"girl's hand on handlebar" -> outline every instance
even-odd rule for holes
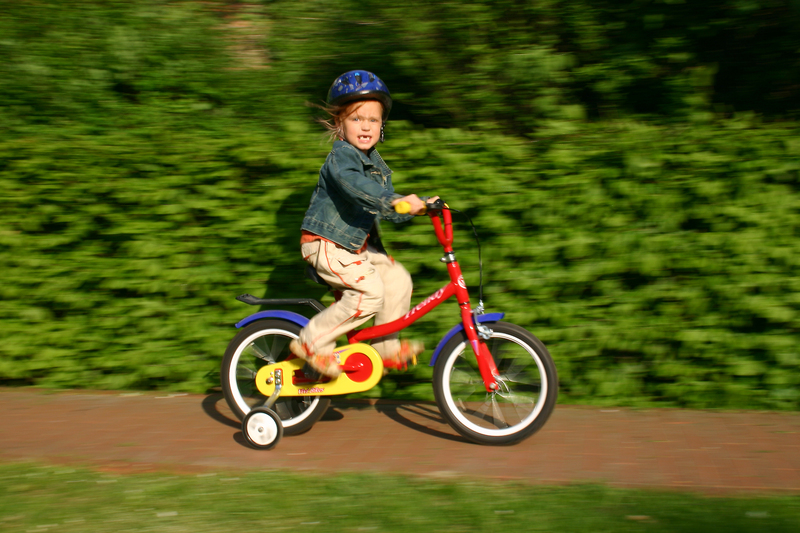
[[[397,207],[401,202],[405,202],[408,206],[408,210],[404,212],[413,215],[425,214],[427,208],[426,204],[415,194],[412,194],[392,201],[392,206]],[[399,208],[397,212],[401,212]]]
[[[426,199],[426,204],[427,210],[436,209],[443,209],[447,205],[441,200],[439,196],[434,196]]]

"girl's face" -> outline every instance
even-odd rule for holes
[[[371,149],[379,142],[383,109],[381,104],[377,101],[373,100],[369,100],[364,102],[356,109],[344,118],[342,122],[342,127],[345,140],[362,151],[366,154]]]

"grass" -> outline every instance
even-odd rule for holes
[[[685,493],[619,489],[596,485],[537,487],[513,483],[459,482],[361,474],[328,476],[304,475],[282,472],[224,473],[192,475],[145,474],[115,475],[61,466],[0,463],[0,531],[45,532],[206,532],[232,531],[405,532],[496,532],[511,531],[583,532],[691,532],[800,531],[800,496],[723,497],[702,497]]]

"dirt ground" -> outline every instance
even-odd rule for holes
[[[238,424],[219,393],[205,396],[141,393],[52,391],[0,388],[3,413],[0,428],[0,461],[26,460],[72,464],[119,472],[267,470],[276,469],[319,472],[366,471],[454,478],[512,479],[539,484],[597,482],[615,486],[671,488],[711,494],[750,493],[800,493],[800,413],[695,411],[672,409],[641,410],[559,406],[543,429],[525,442],[511,447],[485,447],[464,441],[442,419],[435,404],[416,402],[335,402],[321,421],[305,434],[285,438],[271,451],[258,451],[247,447]]]

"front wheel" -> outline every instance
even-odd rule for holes
[[[556,368],[545,345],[532,334],[519,326],[502,322],[488,324],[492,331],[490,339],[485,341],[492,355],[499,374],[497,392],[487,392],[480,374],[475,356],[465,334],[461,332],[448,341],[439,355],[434,368],[433,388],[436,401],[442,415],[459,434],[479,444],[504,445],[513,444],[523,440],[541,428],[550,416],[556,403],[558,386]]]
[[[261,394],[256,387],[255,378],[258,371],[261,367],[295,357],[287,348],[292,339],[296,339],[301,328],[298,324],[282,319],[265,319],[256,321],[241,329],[229,344],[224,356],[221,367],[221,384],[226,401],[235,415],[241,420],[253,409],[264,406],[268,398]],[[303,396],[301,397],[279,397],[271,409],[280,417],[286,435],[295,435],[308,430],[324,415],[330,403],[330,398],[315,396]]]

